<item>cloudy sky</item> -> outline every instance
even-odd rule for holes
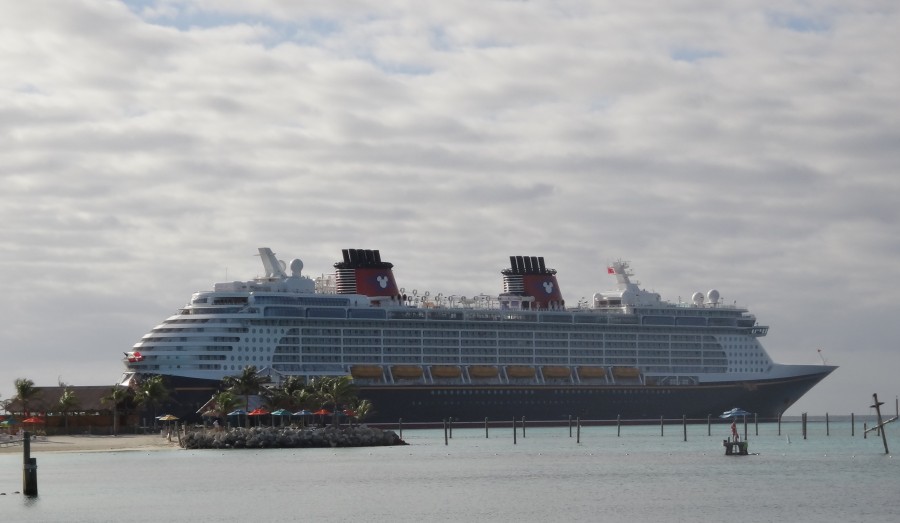
[[[147,331],[215,281],[252,278],[262,271],[255,248],[268,245],[286,260],[301,257],[310,275],[330,272],[343,247],[380,249],[403,288],[447,294],[500,293],[500,274],[511,254],[542,256],[555,268],[569,304],[614,285],[604,268],[612,259],[629,259],[643,285],[674,301],[716,287],[727,302],[749,307],[770,330],[763,343],[776,362],[793,363],[828,363],[842,366],[787,413],[867,413],[873,391],[894,403],[900,369],[900,230],[900,9],[895,0],[831,1],[487,1],[75,0],[0,3],[0,385],[0,398],[11,398],[16,377],[29,377],[39,384],[111,385],[122,376],[122,354]]]

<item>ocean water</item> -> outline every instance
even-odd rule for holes
[[[667,425],[663,437],[658,426],[624,426],[619,438],[614,427],[582,427],[580,444],[566,427],[530,428],[513,445],[511,428],[492,428],[486,440],[483,428],[455,429],[447,446],[442,430],[403,430],[408,446],[347,449],[180,450],[77,453],[32,453],[38,459],[39,497],[31,499],[11,492],[22,489],[21,454],[0,454],[0,515],[3,521],[319,521],[465,522],[598,521],[648,522],[671,521],[745,522],[900,522],[900,458],[885,455],[880,437],[863,438],[859,422],[852,438],[849,423],[831,423],[828,437],[823,423],[810,423],[806,441],[801,436],[799,424],[783,424],[780,437],[775,424],[759,424],[759,437],[749,425],[750,456],[725,456],[721,442],[728,434],[728,425],[714,425],[708,437],[706,424],[689,426],[686,443],[680,425]],[[888,425],[890,450],[900,453],[900,425]]]

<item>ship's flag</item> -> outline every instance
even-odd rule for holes
[[[608,267],[607,270],[608,270],[608,274],[615,274],[615,269],[612,267]]]

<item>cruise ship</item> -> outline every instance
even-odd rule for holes
[[[564,420],[570,416],[588,420],[683,418],[705,419],[737,406],[764,419],[776,418],[837,367],[825,365],[785,365],[774,362],[759,341],[768,332],[747,309],[722,303],[718,291],[695,292],[688,303],[669,302],[639,286],[627,262],[617,261],[605,268],[612,290],[598,292],[575,307],[565,304],[555,270],[547,267],[543,257],[509,256],[509,266],[501,270],[502,291],[496,295],[465,296],[407,292],[395,280],[392,263],[383,261],[378,250],[344,249],[332,273],[313,278],[304,275],[302,260],[280,261],[270,248],[258,248],[265,274],[252,280],[216,283],[211,291],[193,293],[189,303],[146,334],[125,355],[123,385],[153,374],[165,377],[180,415],[190,416],[218,390],[222,379],[253,365],[277,383],[287,377],[352,376],[360,397],[371,400],[375,409],[368,422],[433,422],[448,418],[463,421],[494,419]]]

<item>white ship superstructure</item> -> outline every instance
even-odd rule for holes
[[[126,382],[136,375],[157,374],[169,377],[188,390],[190,383],[211,385],[252,365],[278,380],[288,376],[352,375],[360,388],[379,400],[451,406],[467,399],[482,407],[479,412],[490,412],[493,397],[511,393],[523,405],[542,401],[573,406],[601,414],[613,407],[590,404],[623,395],[615,404],[643,408],[655,397],[658,404],[674,402],[681,390],[694,402],[704,386],[720,386],[719,394],[727,397],[732,389],[766,396],[755,389],[768,387],[785,397],[757,400],[766,413],[781,412],[835,367],[775,364],[758,340],[768,332],[747,309],[721,303],[718,290],[694,294],[690,303],[670,303],[636,284],[627,262],[617,261],[606,270],[617,279],[615,289],[594,294],[590,303],[566,308],[555,273],[545,266],[543,257],[510,256],[510,267],[503,270],[503,292],[497,296],[471,297],[406,293],[396,285],[391,264],[381,260],[379,251],[346,248],[334,274],[313,279],[302,274],[302,261],[280,262],[269,248],[258,249],[266,274],[253,280],[217,283],[212,291],[195,293],[186,306],[145,335],[126,355]]]

